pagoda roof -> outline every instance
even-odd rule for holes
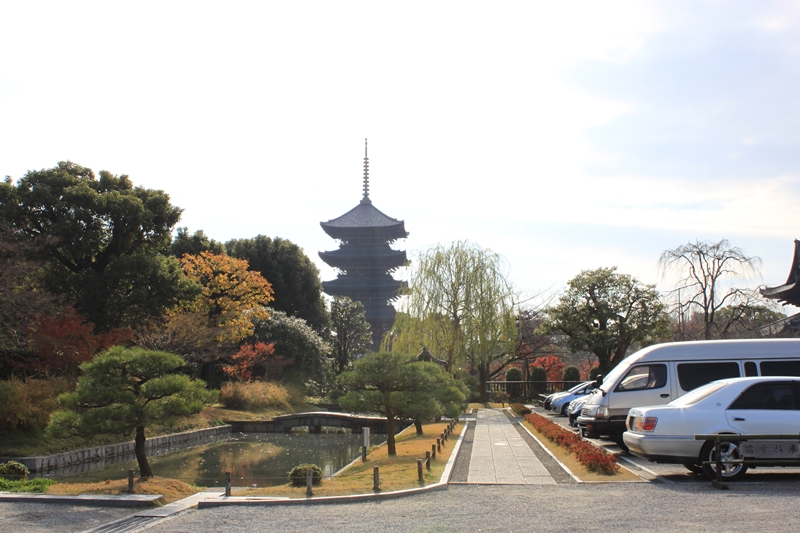
[[[355,247],[345,247],[332,251],[319,252],[319,257],[328,265],[339,268],[344,267],[377,267],[396,268],[401,266],[406,263],[407,257],[406,252],[402,250],[396,250],[389,248],[387,244],[386,247],[375,248]]]
[[[323,290],[330,295],[349,295],[355,292],[360,292],[371,293],[376,297],[385,297],[388,295],[392,295],[401,288],[407,286],[406,282],[397,280],[388,275],[376,278],[370,277],[350,276],[344,275],[332,280],[322,282]]]
[[[793,244],[795,244],[793,260],[789,275],[785,284],[774,287],[767,287],[760,289],[761,294],[766,298],[773,299],[781,301],[785,304],[800,306],[800,242],[796,238]]]
[[[343,215],[339,217],[320,224],[325,232],[332,237],[341,239],[361,232],[379,230],[378,233],[388,236],[393,239],[404,238],[409,235],[405,230],[403,221],[391,218],[373,206],[369,198],[365,196],[358,205]]]

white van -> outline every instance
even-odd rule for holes
[[[621,445],[628,410],[635,407],[665,404],[695,388],[718,379],[747,376],[800,376],[800,339],[762,339],[756,340],[734,340],[679,342],[654,345],[643,349],[624,359],[602,379],[602,384],[587,398],[577,422],[583,435],[591,438],[606,437]]]

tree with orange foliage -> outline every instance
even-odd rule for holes
[[[202,251],[199,255],[184,255],[181,259],[181,264],[187,277],[199,283],[202,287],[201,295],[185,307],[186,311],[200,313],[207,317],[209,326],[218,330],[216,340],[223,342],[237,342],[253,334],[255,321],[269,319],[269,314],[265,308],[274,298],[271,284],[257,272],[248,270],[248,261]]]
[[[115,328],[104,334],[93,334],[94,324],[90,322],[85,322],[83,316],[71,307],[66,307],[56,316],[39,316],[35,318],[35,324],[31,333],[32,343],[36,356],[12,362],[19,370],[48,374],[76,375],[80,364],[91,360],[99,353],[113,346],[121,344],[129,340],[133,334],[132,330]]]
[[[254,322],[268,319],[270,315],[266,307],[273,299],[271,284],[258,273],[248,270],[248,261],[206,251],[196,255],[186,254],[180,260],[185,276],[201,288],[198,297],[171,309],[162,320],[151,322],[138,328],[136,343],[144,348],[182,354],[187,362],[202,365],[201,376],[211,386],[215,386],[219,378],[215,365],[222,361],[228,362],[237,349],[240,342],[254,333]]]
[[[550,381],[561,381],[563,371],[566,365],[561,358],[555,355],[544,355],[536,358],[531,365],[534,367],[540,367],[544,369],[547,375],[547,379]]]

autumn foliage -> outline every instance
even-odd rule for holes
[[[536,430],[549,440],[575,454],[576,459],[590,471],[609,475],[613,475],[620,468],[614,455],[582,439],[576,434],[538,414],[533,413],[525,416],[525,420],[531,424]]]
[[[566,365],[559,356],[551,355],[544,355],[536,358],[531,365],[533,367],[540,367],[544,369],[547,375],[547,379],[550,381],[561,381],[563,372]]]
[[[274,355],[274,345],[258,342],[252,345],[243,345],[232,358],[234,364],[223,366],[223,370],[229,375],[236,376],[245,381],[260,377],[273,378],[280,378],[284,368],[293,362],[284,357]]]
[[[115,328],[104,334],[93,334],[94,324],[83,320],[83,316],[71,307],[66,307],[56,317],[42,316],[36,317],[31,337],[36,356],[14,361],[14,365],[17,369],[28,372],[36,372],[44,374],[62,374],[72,375],[77,374],[79,365],[84,362],[92,360],[97,354],[113,346],[124,343],[132,337],[132,330]]]
[[[265,320],[270,317],[265,308],[274,298],[271,285],[260,273],[248,270],[248,261],[202,251],[199,255],[185,255],[180,259],[186,276],[198,282],[202,287],[201,296],[190,305],[185,307],[184,311],[200,313],[208,318],[209,326],[218,330],[216,340],[222,342],[229,341],[236,342],[253,334],[255,320]]]

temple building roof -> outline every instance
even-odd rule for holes
[[[800,307],[800,242],[796,238],[793,244],[795,244],[793,261],[788,278],[785,284],[774,287],[767,287],[760,289],[761,294],[766,298],[778,300],[784,303]]]
[[[320,258],[327,264],[334,267],[346,270],[356,268],[376,268],[385,270],[398,268],[404,265],[408,259],[405,250],[394,250],[387,245],[381,248],[371,247],[367,248],[354,246],[331,251],[319,252]]]
[[[340,217],[324,222],[320,223],[324,231],[335,238],[338,238],[330,232],[342,233],[342,229],[378,228],[385,229],[391,229],[392,233],[396,233],[398,238],[404,238],[408,235],[404,228],[404,222],[390,217],[386,215],[372,205],[371,202],[365,203],[363,199],[358,205]]]
[[[325,232],[335,239],[348,240],[354,238],[361,238],[373,236],[377,239],[392,241],[396,239],[406,238],[409,234],[405,230],[403,221],[391,218],[373,206],[369,194],[369,164],[366,149],[366,140],[365,143],[364,173],[363,182],[363,196],[359,204],[349,211],[336,218],[320,224]]]

